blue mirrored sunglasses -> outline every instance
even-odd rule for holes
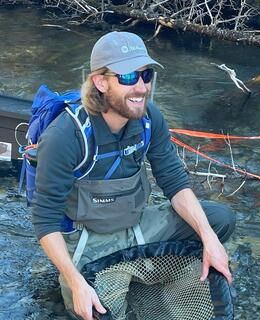
[[[119,84],[128,86],[135,85],[138,81],[140,76],[145,84],[150,83],[153,78],[154,74],[154,70],[151,68],[149,68],[142,71],[134,71],[130,73],[121,75],[122,74],[112,74],[106,73],[106,75],[116,76],[118,80]]]

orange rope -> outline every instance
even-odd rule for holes
[[[250,173],[244,170],[237,168],[235,168],[218,160],[211,157],[197,150],[181,141],[174,137],[171,137],[171,141],[172,141],[178,145],[185,148],[190,151],[195,153],[205,158],[222,166],[233,170],[234,171],[238,172],[246,176],[248,176],[252,178],[259,179],[260,181],[260,176],[256,174]]]
[[[25,145],[25,150],[28,150],[33,149],[38,147],[38,144],[30,144],[26,146]]]
[[[236,136],[225,134],[218,134],[206,132],[189,130],[183,129],[169,129],[170,132],[175,133],[181,134],[194,137],[208,138],[211,139],[227,139],[246,140],[253,140],[260,139],[260,136]]]

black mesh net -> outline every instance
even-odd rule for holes
[[[119,251],[85,266],[82,273],[95,289],[100,299],[109,312],[103,319],[124,320],[167,320],[171,319],[186,320],[233,319],[233,309],[229,287],[224,277],[212,269],[209,278],[203,282],[199,280],[201,272],[201,245],[197,242],[185,241],[187,242],[171,242],[155,243]]]

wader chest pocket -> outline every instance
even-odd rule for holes
[[[92,205],[97,207],[102,205],[107,206],[108,211],[110,207],[115,206],[119,207],[118,206],[122,208],[121,205],[127,206],[127,211],[133,213],[140,208],[142,209],[144,205],[144,201],[145,195],[141,180],[139,180],[138,184],[133,188],[131,190],[123,191],[119,193],[115,193],[111,192],[107,194],[101,193],[97,194],[91,193],[89,194]]]
[[[78,185],[78,203],[76,220],[81,222],[89,229],[98,233],[109,233],[131,227],[139,223],[141,214],[149,196],[150,190],[149,182],[144,180],[139,171],[136,175],[128,178],[111,180],[92,180],[81,181]]]

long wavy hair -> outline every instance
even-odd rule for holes
[[[96,115],[102,112],[106,113],[108,110],[108,108],[105,101],[105,97],[104,94],[97,89],[92,79],[93,74],[94,75],[101,75],[105,74],[108,70],[108,69],[104,67],[97,70],[89,74],[86,80],[82,85],[81,90],[81,98],[83,106],[85,107],[90,114],[92,114]]]

